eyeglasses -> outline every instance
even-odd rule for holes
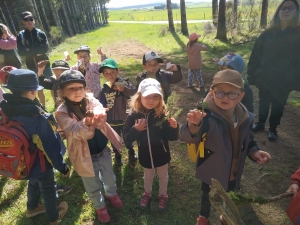
[[[32,21],[31,22],[35,19],[31,17],[32,18],[28,18],[22,19],[26,22]]]
[[[280,11],[286,11],[291,12],[295,10],[297,8],[293,6],[288,6],[290,7],[282,7],[281,6]]]
[[[66,89],[71,92],[75,92],[80,91],[81,93],[84,89],[85,91],[85,87],[71,87]]]
[[[236,100],[239,96],[240,94],[236,92],[230,92],[226,93],[222,91],[216,91],[214,92],[216,97],[219,99],[221,99],[225,97],[226,94],[230,100]]]

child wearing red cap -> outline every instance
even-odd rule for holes
[[[186,49],[188,56],[188,87],[190,88],[194,86],[193,81],[195,74],[197,78],[199,83],[198,87],[199,86],[200,87],[204,85],[204,82],[202,78],[201,67],[202,69],[202,60],[201,51],[206,51],[207,47],[203,44],[198,43],[198,38],[202,36],[199,33],[199,35],[195,33],[191,33],[189,36],[189,41],[187,44]]]

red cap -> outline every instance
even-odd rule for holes
[[[192,41],[196,40],[197,38],[201,37],[201,34],[198,34],[194,32],[189,35],[189,40]]]
[[[6,66],[2,68],[1,67],[0,74],[0,79],[4,85],[5,83],[6,85],[6,77],[10,71],[17,69],[17,68],[10,66]]]

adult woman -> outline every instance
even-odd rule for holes
[[[16,50],[17,45],[16,38],[10,31],[6,25],[0,23],[0,54],[3,54],[4,56],[4,66],[12,66],[17,68],[21,68],[21,62]]]
[[[287,99],[289,94],[293,89],[296,77],[299,75],[299,68],[300,60],[299,53],[300,49],[299,14],[299,4],[297,0],[284,0],[278,7],[272,20],[269,27],[258,38],[254,46],[249,60],[248,69],[248,79],[249,83],[255,85],[259,90],[259,106],[258,121],[253,127],[253,131],[264,130],[266,120],[268,116],[270,104],[271,106],[271,112],[269,120],[270,125],[268,135],[268,140],[275,141],[277,138],[277,131],[276,129],[280,122]]]

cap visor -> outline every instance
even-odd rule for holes
[[[59,69],[70,70],[70,68],[62,67],[53,67],[55,68],[51,68],[52,70]]]
[[[211,88],[212,88],[219,84],[229,84],[238,88],[243,88],[245,87],[241,87],[237,85],[230,82],[220,82],[218,83],[217,83],[211,86]]]
[[[103,73],[104,68],[117,69],[119,69],[114,66],[110,65],[106,65],[99,68],[99,73]]]
[[[44,87],[39,85],[38,86],[37,88],[32,90],[19,88],[17,87],[10,87],[10,86],[6,84],[2,86],[10,90],[14,90],[19,91],[17,90],[22,91],[38,91],[44,89]]]
[[[142,94],[143,97],[145,97],[152,94],[160,94],[158,95],[162,96],[162,94],[159,90],[155,90],[151,89],[152,90],[147,90],[143,93]]]

